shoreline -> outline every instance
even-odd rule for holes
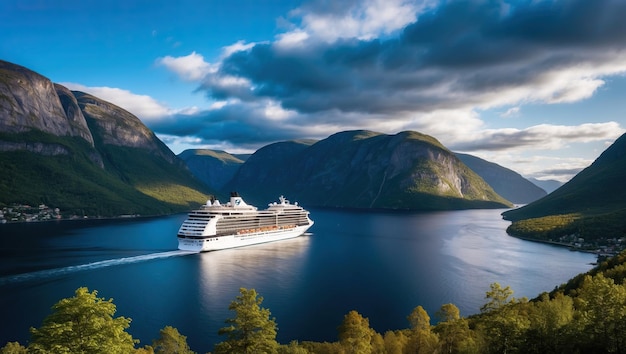
[[[19,225],[30,224],[49,223],[53,222],[57,223],[64,222],[77,222],[100,221],[108,221],[131,220],[164,217],[170,216],[178,214],[188,213],[190,211],[183,211],[179,212],[176,212],[164,214],[146,215],[142,215],[138,214],[134,215],[106,216],[99,217],[99,216],[74,217],[66,218],[61,218],[38,220],[26,220],[12,221],[4,219],[0,221],[0,225]]]
[[[523,240],[528,241],[546,244],[562,247],[566,247],[573,252],[580,252],[594,254],[596,255],[597,261],[590,264],[597,265],[600,261],[600,257],[612,257],[617,254],[613,254],[603,253],[598,250],[593,250],[578,248],[570,244],[556,241],[544,240],[536,239],[532,238],[513,235],[507,233],[508,236]]]

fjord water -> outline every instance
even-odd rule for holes
[[[308,235],[286,241],[200,254],[177,251],[176,231],[186,216],[180,215],[158,218],[100,221],[60,222],[0,225],[0,331],[0,347],[9,340],[27,344],[29,327],[39,327],[53,304],[63,298],[73,296],[75,289],[84,285],[106,299],[112,298],[117,307],[116,315],[132,318],[129,333],[149,345],[165,325],[171,325],[187,336],[191,348],[199,353],[209,351],[222,339],[216,332],[232,314],[227,306],[239,293],[239,287],[254,288],[264,297],[263,306],[270,309],[278,325],[278,341],[285,344],[292,340],[335,341],[343,316],[353,309],[369,319],[371,326],[379,332],[408,327],[407,317],[415,306],[422,305],[434,320],[436,311],[445,303],[455,303],[465,316],[479,312],[485,293],[493,282],[511,286],[517,297],[534,297],[591,268],[595,256],[549,245],[520,240],[506,235],[508,223],[500,218],[501,210],[476,210],[416,213],[365,212],[311,208],[311,216],[315,223]]]

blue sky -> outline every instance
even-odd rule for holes
[[[112,102],[134,113],[176,153],[188,148],[222,149],[232,153],[249,152],[272,142],[303,138],[321,139],[342,130],[367,129],[392,134],[409,129],[432,135],[452,150],[473,154],[517,171],[527,177],[566,180],[585,167],[625,131],[626,123],[626,2],[619,0],[487,0],[445,1],[429,0],[193,1],[151,1],[7,0],[0,2],[0,58],[26,67],[72,89],[85,91]]]

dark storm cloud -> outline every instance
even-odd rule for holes
[[[279,122],[268,121],[260,111],[247,105],[233,104],[214,110],[202,111],[192,115],[186,114],[175,115],[162,120],[150,122],[150,128],[157,133],[178,136],[189,136],[200,138],[203,144],[212,144],[227,141],[242,148],[254,149],[271,142],[301,138],[304,134],[296,126],[291,128]]]
[[[237,52],[223,60],[220,71],[207,77],[202,89],[215,99],[235,98],[245,101],[270,98],[281,103],[283,107],[306,113],[329,111],[389,114],[401,112],[428,112],[439,109],[450,109],[508,103],[505,98],[493,98],[497,93],[523,86],[542,85],[550,72],[582,66],[601,66],[615,60],[615,53],[623,50],[626,46],[626,2],[606,0],[572,0],[568,1],[524,1],[508,4],[501,1],[448,1],[422,15],[394,38],[366,40],[344,39],[329,43],[311,40],[289,48],[281,48],[275,44],[258,44],[248,51]],[[222,84],[225,78],[247,79],[251,85],[245,88]],[[536,98],[546,100],[559,100],[567,96],[567,88],[563,94]],[[334,6],[330,1],[316,10],[324,13]]]

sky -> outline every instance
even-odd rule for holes
[[[87,92],[114,103],[136,115],[177,154],[189,148],[206,148],[244,154],[274,142],[298,139],[322,139],[341,131],[363,129],[389,134],[412,130],[433,136],[451,151],[469,153],[533,178],[566,181],[590,164],[626,130],[626,0],[342,0],[272,0],[189,1],[131,0],[3,0],[0,4],[0,58],[28,68],[71,89]]]

